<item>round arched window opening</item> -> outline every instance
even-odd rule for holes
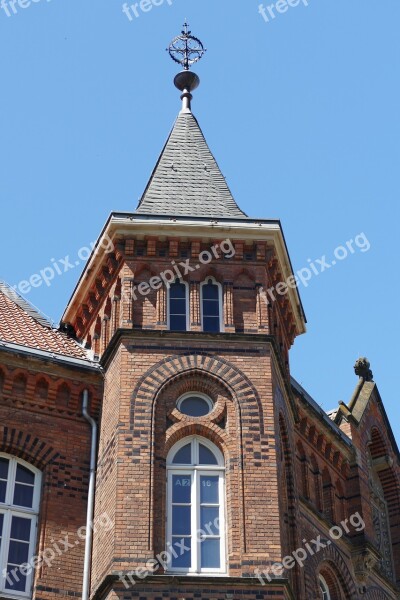
[[[202,417],[208,415],[212,411],[214,406],[212,401],[209,397],[204,394],[194,392],[190,392],[185,394],[178,399],[177,406],[178,410],[183,414],[192,417]]]
[[[331,597],[328,585],[325,579],[322,575],[319,575],[319,587],[322,595],[322,599],[325,600],[331,600]]]

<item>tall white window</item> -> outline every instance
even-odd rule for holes
[[[329,588],[326,582],[326,581],[322,575],[319,575],[319,585],[322,596],[322,600],[331,600],[331,596],[329,590]]]
[[[0,576],[0,593],[12,596],[30,596],[33,572],[27,565],[33,556],[36,538],[37,520],[39,508],[41,475],[39,471],[27,463],[19,459],[0,453]]]
[[[214,444],[202,437],[194,436],[182,440],[170,450],[167,460],[168,479],[167,502],[167,551],[169,558],[168,571],[195,574],[226,573],[225,530],[225,469],[223,455]]]
[[[217,333],[223,331],[224,327],[223,320],[223,311],[222,286],[212,277],[208,277],[205,281],[201,283],[201,314],[202,328],[204,332],[213,333]]]

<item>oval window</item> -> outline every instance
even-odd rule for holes
[[[181,398],[180,398],[177,404],[177,408],[181,411],[180,412],[188,416],[195,417],[200,417],[205,416],[211,412],[213,408],[213,404],[210,398],[204,395],[194,394],[186,394]]]

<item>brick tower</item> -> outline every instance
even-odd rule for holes
[[[128,593],[126,583],[149,599],[170,593],[172,576],[182,590],[210,589],[209,594],[223,597],[236,584],[251,598],[258,597],[260,582],[253,577],[255,567],[265,571],[282,556],[282,544],[288,542],[280,527],[281,497],[276,438],[281,410],[292,421],[288,352],[296,336],[305,332],[305,319],[295,284],[269,306],[264,291],[293,275],[280,221],[251,219],[238,207],[191,111],[191,92],[200,82],[195,74],[185,69],[174,82],[182,92],[182,108],[135,213],[110,215],[95,252],[79,282],[62,320],[73,324],[77,335],[98,356],[104,369],[104,391],[98,460],[96,514],[107,512],[116,526],[111,531],[94,534],[92,588],[99,598]],[[287,598],[285,577],[267,588],[274,598]],[[106,241],[112,242],[113,250],[110,254]],[[118,575],[130,572],[123,582]]]
[[[246,600],[294,598],[298,600],[360,598],[375,600],[396,598],[395,580],[399,538],[399,454],[371,376],[360,380],[356,399],[328,416],[289,375],[289,351],[296,337],[304,333],[306,322],[280,222],[250,218],[238,207],[191,111],[192,92],[200,82],[188,66],[201,55],[202,47],[186,28],[174,43],[172,53],[183,53],[183,70],[174,80],[181,93],[182,107],[138,206],[134,213],[112,213],[62,318],[103,369],[104,385],[99,438],[95,508],[96,517],[106,514],[112,528],[94,530],[91,575],[91,597],[98,599],[221,599],[239,597]],[[368,471],[375,459],[380,461],[379,506],[389,508],[389,517],[376,530],[369,502]],[[327,540],[328,532],[354,513],[358,515],[343,537]],[[361,432],[362,414],[372,412],[371,422],[383,435]],[[302,546],[308,562],[292,555]],[[368,531],[360,530],[360,513],[365,516]],[[388,533],[384,541],[377,535],[384,530]],[[318,540],[318,550],[306,543]],[[376,454],[370,456],[369,443]]]

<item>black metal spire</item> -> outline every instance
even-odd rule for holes
[[[181,98],[183,102],[182,112],[191,112],[191,104],[192,96],[191,92],[198,87],[200,83],[200,79],[195,73],[190,71],[190,67],[201,59],[206,51],[201,41],[190,33],[188,22],[186,20],[180,35],[174,38],[167,49],[172,59],[183,67],[183,71],[176,75],[174,82],[175,86],[182,92]]]

